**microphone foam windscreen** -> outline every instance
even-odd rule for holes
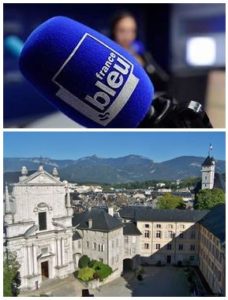
[[[59,109],[68,116],[77,122],[87,127],[134,128],[142,121],[149,109],[153,98],[154,89],[152,83],[139,63],[130,54],[117,44],[101,34],[80,23],[68,18],[59,16],[49,19],[34,30],[28,38],[21,53],[19,64],[23,74],[38,90],[44,96]]]

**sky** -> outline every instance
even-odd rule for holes
[[[4,157],[48,157],[54,159],[76,159],[87,156],[96,155],[104,158],[113,157],[119,157],[131,154],[141,155],[149,158],[157,162],[168,160],[180,156],[188,155],[195,156],[200,156],[204,157],[208,155],[209,144],[213,146],[212,154],[215,159],[220,159],[225,160],[225,134],[221,132],[137,132],[132,132],[4,132]]]

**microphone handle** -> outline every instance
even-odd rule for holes
[[[206,113],[203,109],[200,103],[192,100],[192,101],[185,102],[180,104],[174,98],[162,95],[158,97],[153,100],[153,103],[149,111],[144,119],[138,127],[141,128],[212,128],[212,125]]]

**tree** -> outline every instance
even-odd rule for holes
[[[93,274],[94,276],[95,270],[92,268],[87,267],[80,269],[78,273],[78,278],[82,280],[83,281],[87,282],[93,279]]]
[[[89,263],[90,263],[90,259],[87,255],[83,255],[79,260],[79,268],[81,269],[87,267],[88,267]]]
[[[206,209],[210,209],[217,205],[218,204],[225,203],[225,194],[222,189],[214,188],[216,189],[208,189],[200,190],[198,194],[196,195],[196,199],[195,208],[201,210]]]
[[[109,265],[102,263],[104,262],[96,261],[93,266],[93,268],[96,272],[96,273],[101,281],[107,277],[112,273],[112,269]]]
[[[164,195],[160,197],[157,204],[157,208],[162,209],[171,209],[180,208],[184,208],[185,206],[183,199],[181,197],[172,195],[171,193],[165,193]]]
[[[4,291],[3,290],[4,296],[16,296],[20,293],[18,288],[21,284],[20,275],[19,271],[20,265],[17,260],[17,258],[15,254],[6,250],[5,254],[4,252],[3,271]]]

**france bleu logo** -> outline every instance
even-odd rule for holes
[[[102,126],[106,126],[114,119],[127,103],[138,84],[139,80],[133,73],[134,65],[124,57],[101,41],[91,35],[86,33],[51,80],[59,87],[56,96],[79,112]]]

